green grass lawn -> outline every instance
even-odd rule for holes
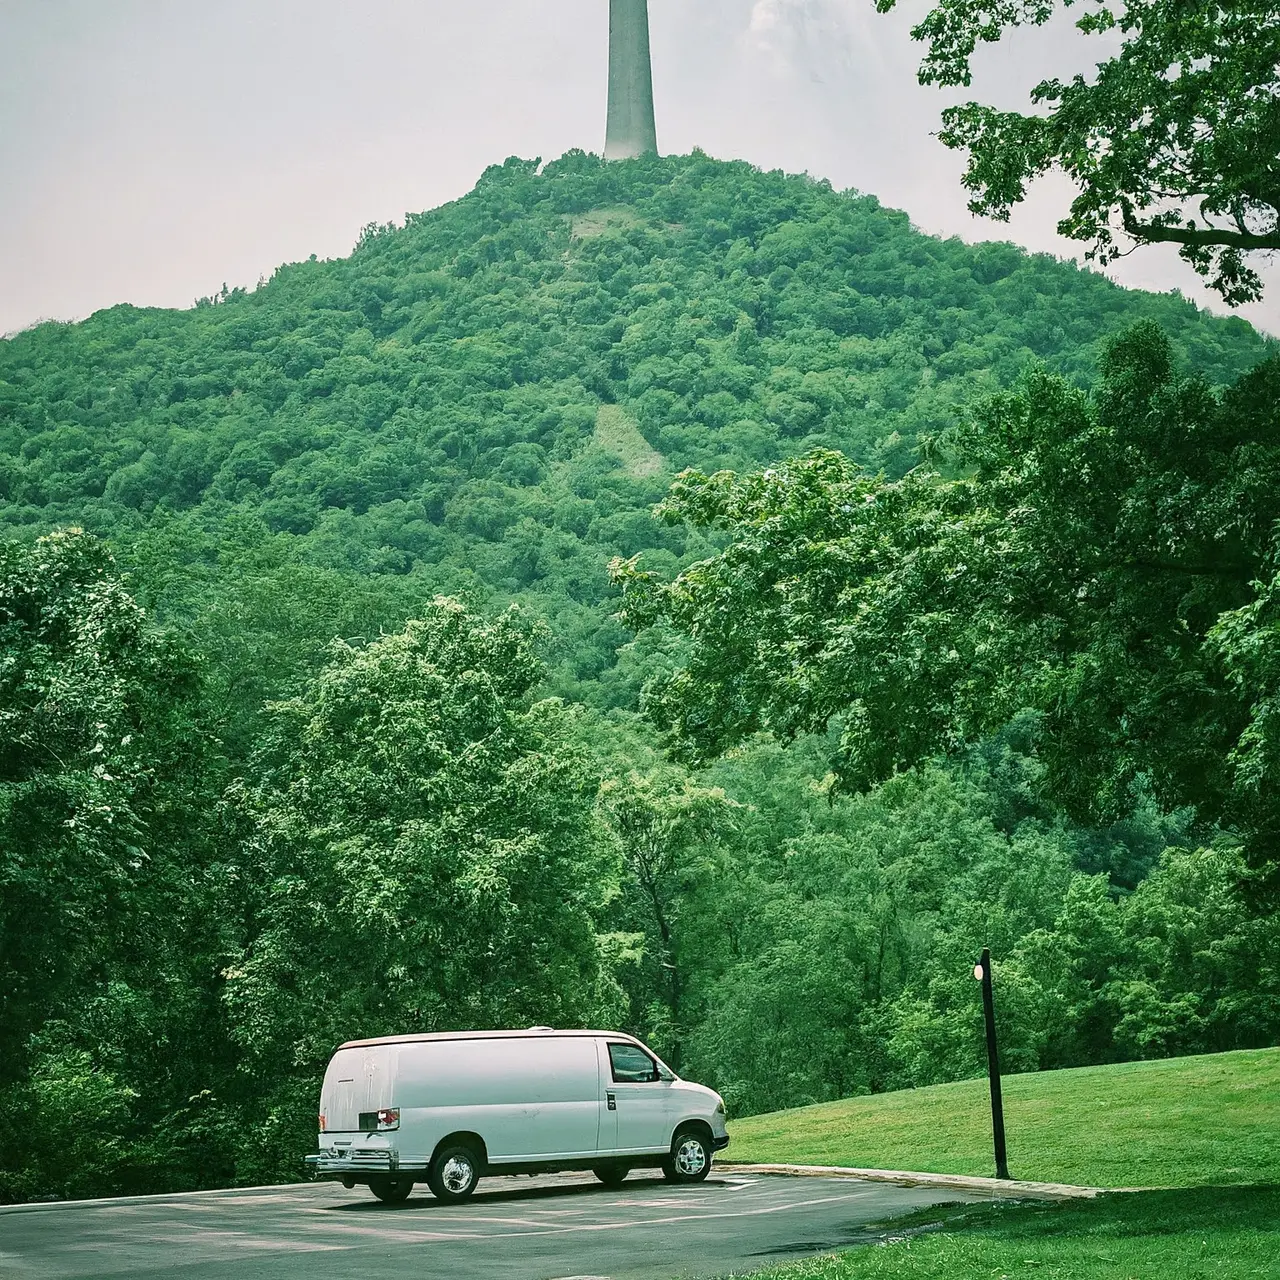
[[[1280,1183],[1280,1048],[1009,1076],[1004,1083],[1010,1173],[1015,1178],[1107,1187],[1190,1187],[1208,1184]],[[987,1083],[984,1079],[852,1099],[733,1121],[729,1161],[801,1163],[993,1176]]]
[[[757,1280],[1018,1280],[1196,1280],[1241,1280],[1280,1276],[1280,1187],[1233,1187],[1118,1194],[1064,1204],[957,1206],[916,1214],[886,1225],[898,1238],[838,1255],[754,1274]],[[941,1229],[912,1235],[912,1229],[941,1221]]]

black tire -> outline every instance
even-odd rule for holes
[[[594,1167],[592,1171],[595,1177],[608,1188],[616,1188],[622,1185],[630,1171],[629,1166],[611,1164]]]
[[[372,1179],[369,1184],[371,1191],[377,1198],[385,1203],[394,1204],[402,1203],[409,1197],[414,1185],[413,1181],[405,1177],[389,1176]]]
[[[663,1176],[669,1181],[679,1184],[691,1184],[703,1181],[710,1174],[713,1158],[713,1150],[709,1137],[698,1128],[678,1130],[673,1140],[670,1156],[662,1163]]]
[[[468,1199],[474,1191],[480,1176],[480,1157],[472,1147],[461,1144],[452,1144],[438,1151],[432,1161],[427,1173],[427,1182],[434,1196],[443,1202],[457,1203]]]

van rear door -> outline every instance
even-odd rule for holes
[[[393,1094],[400,1045],[373,1045],[340,1050],[335,1054],[327,1069],[321,1095],[321,1113],[325,1118],[326,1133],[362,1132],[359,1122],[360,1115],[395,1105]]]

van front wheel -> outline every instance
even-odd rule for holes
[[[461,1145],[450,1145],[437,1153],[432,1161],[427,1174],[428,1185],[437,1199],[448,1202],[460,1202],[467,1199],[474,1191],[479,1179],[479,1164],[477,1156],[471,1148]]]
[[[370,1180],[370,1189],[377,1198],[386,1203],[403,1203],[411,1193],[414,1184],[411,1180],[401,1177],[384,1177]]]
[[[665,1179],[677,1183],[695,1183],[704,1180],[710,1172],[713,1156],[711,1145],[704,1135],[696,1129],[686,1129],[678,1133],[673,1141],[671,1153],[662,1166]]]

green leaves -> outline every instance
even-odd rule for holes
[[[0,543],[0,1055],[4,1076],[0,1139],[12,1153],[0,1190],[5,1198],[186,1185],[225,1174],[226,1148],[183,1159],[181,1139],[158,1153],[148,1133],[177,1102],[206,1086],[219,1070],[220,1027],[206,1015],[218,935],[226,920],[215,907],[218,874],[209,855],[209,819],[222,785],[217,747],[209,732],[198,663],[173,638],[155,630],[126,591],[104,544],[77,529],[22,546]]]
[[[1148,331],[1117,345],[1091,398],[1093,343],[1123,316],[1160,316],[1195,367],[1226,382],[1264,349],[1251,329],[1004,246],[932,241],[869,197],[697,156],[606,166],[578,153],[544,168],[504,165],[462,202],[367,235],[351,260],[286,267],[263,288],[184,313],[111,309],[78,326],[44,325],[0,345],[0,488],[4,519],[33,532],[73,520],[112,534],[129,588],[100,541],[72,531],[0,555],[0,1061],[14,1074],[0,1104],[0,1148],[29,1155],[0,1195],[49,1195],[73,1185],[40,1155],[77,1127],[78,1191],[154,1190],[295,1176],[298,1149],[313,1139],[315,1076],[334,1043],[353,1034],[527,1023],[627,1025],[754,1107],[960,1072],[980,1061],[967,953],[982,940],[1002,947],[1019,1064],[1097,1057],[1121,1015],[1134,1053],[1199,1044],[1248,1000],[1233,977],[1205,1004],[1169,975],[1236,934],[1219,892],[1237,868],[1187,878],[1128,960],[1107,890],[1062,888],[1070,859],[1131,889],[1192,820],[1153,817],[1156,792],[1260,835],[1275,830],[1274,599],[1270,536],[1275,517],[1274,366],[1222,396],[1174,374],[1170,346]],[[994,781],[975,795],[914,762],[977,740]],[[647,704],[686,763],[726,753],[707,777],[670,764],[628,713],[647,682]],[[1124,990],[1064,959],[1070,930],[1123,969]],[[1212,926],[1156,964],[1151,936],[1192,936],[1199,891],[1214,904]],[[1124,814],[1119,830],[1059,831],[1045,790],[1090,821]],[[1009,385],[1035,355],[1057,373],[1035,372],[959,428],[956,407]],[[612,619],[605,565],[615,555],[628,623]],[[1256,1039],[1275,1025],[1261,1000],[1246,1026]],[[794,739],[827,728],[786,754],[756,731]],[[686,469],[655,518],[665,470]],[[548,689],[609,709],[567,710]]]
[[[1046,372],[1032,372],[1013,393],[997,396],[939,442],[952,477],[920,469],[897,481],[869,477],[835,454],[815,453],[748,477],[684,475],[664,507],[668,515],[729,533],[726,550],[663,585],[632,563],[614,563],[628,621],[637,626],[663,620],[691,642],[685,666],[650,686],[647,706],[678,751],[704,759],[764,728],[788,738],[839,723],[842,737],[832,765],[844,786],[864,790],[912,764],[991,735],[1023,707],[1037,711],[1045,790],[1080,822],[1107,823],[1129,811],[1143,775],[1166,806],[1196,805],[1205,819],[1235,826],[1261,872],[1276,863],[1275,819],[1255,780],[1270,768],[1270,617],[1256,580],[1273,559],[1280,457],[1274,410],[1280,371],[1267,363],[1222,397],[1174,373],[1168,342],[1154,327],[1138,327],[1113,344],[1103,362],[1103,383],[1092,400]]]
[[[337,642],[326,666],[299,697],[274,707],[276,723],[238,806],[247,825],[244,874],[257,885],[250,907],[257,922],[228,978],[228,999],[237,1037],[251,1055],[286,1069],[316,1070],[342,1039],[417,1029],[579,1021],[587,1018],[601,980],[594,916],[611,881],[610,848],[594,818],[596,779],[568,737],[568,719],[558,703],[528,701],[542,669],[535,650],[539,631],[514,610],[490,624],[443,597],[403,631],[359,648]]]
[[[969,62],[979,43],[998,41],[1007,27],[1044,24],[1055,13],[1055,0],[942,0],[912,30],[913,39],[929,42],[929,52],[920,69],[921,84],[968,85],[971,81]],[[883,14],[896,7],[897,0],[874,0],[876,9]]]
[[[633,954],[624,982],[631,999],[630,1025],[639,1026],[672,1067],[681,1066],[684,1039],[695,1021],[685,1004],[688,976],[705,968],[704,940],[699,929],[699,892],[714,880],[722,844],[732,836],[739,806],[720,789],[700,786],[679,770],[667,767],[646,775],[633,771],[601,783],[599,808],[620,849],[625,873],[620,898],[613,911],[641,945]]]
[[[967,612],[979,589],[998,569],[1001,547],[973,484],[919,471],[893,483],[867,475],[835,453],[816,453],[749,477],[685,475],[678,480],[665,511],[733,534],[729,548],[662,587],[621,561],[613,569],[624,590],[624,617],[632,626],[660,616],[695,641],[687,667],[650,688],[647,706],[678,748],[695,759],[709,756],[763,728],[787,738],[824,728],[837,713],[845,719],[839,770],[849,786],[869,786],[948,738],[961,741],[999,711],[991,705],[992,673],[1018,657],[1009,652],[999,629]]]
[[[1125,242],[1177,244],[1182,255],[1231,306],[1257,299],[1263,291],[1255,256],[1280,248],[1280,195],[1276,182],[1280,129],[1280,19],[1269,0],[1223,3],[1219,0],[1125,0],[1121,4],[1085,0],[1076,27],[1089,34],[1122,32],[1119,52],[1099,64],[1096,77],[1042,81],[1031,93],[1035,114],[1004,112],[973,102],[944,110],[941,141],[970,155],[964,182],[973,212],[1004,220],[1024,196],[1027,184],[1051,169],[1061,170],[1080,188],[1059,233],[1092,244],[1087,256],[1105,264],[1121,255]],[[922,84],[970,85],[972,56],[979,43],[997,41],[1007,28],[1046,24],[1060,7],[1052,0],[942,0],[911,33],[930,46],[919,71]],[[881,12],[894,8],[893,0],[876,0]]]
[[[125,593],[104,544],[76,529],[42,538],[32,548],[0,543],[0,1038],[1,1058],[16,1066],[16,1046],[43,1017],[43,1011],[96,968],[110,949],[102,934],[127,927],[150,879],[152,829],[166,827],[167,779],[174,737],[182,733],[197,686],[194,664],[172,641],[147,629],[142,612]],[[193,762],[202,754],[198,739],[186,745]]]

